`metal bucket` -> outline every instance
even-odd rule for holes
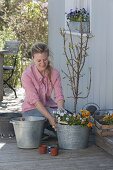
[[[19,118],[11,120],[10,122],[13,124],[16,137],[17,145],[20,148],[38,148],[40,144],[43,131],[44,121],[45,123],[45,119],[46,118],[42,117],[29,116],[24,118]]]
[[[16,118],[22,116],[22,114],[20,113],[16,113],[12,112],[8,113],[4,112],[6,113],[1,113],[0,116],[0,137],[3,138],[4,137],[5,138],[10,137],[14,137],[15,135],[13,126],[10,122],[10,121],[12,118]]]
[[[65,149],[83,149],[87,147],[88,146],[89,132],[89,128],[87,127],[82,127],[79,125],[71,126],[67,125],[63,125],[59,124],[57,125],[57,129],[58,143],[60,148]]]

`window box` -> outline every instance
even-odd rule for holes
[[[68,22],[70,30],[73,32],[77,32],[80,33],[81,32],[86,33],[90,33],[90,22],[89,21],[83,22],[79,22],[71,21],[69,22]]]

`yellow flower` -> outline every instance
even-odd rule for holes
[[[109,125],[109,124],[113,124],[113,114],[107,114],[109,115],[105,115],[102,120]]]
[[[78,119],[80,119],[81,117],[78,113],[76,117]]]

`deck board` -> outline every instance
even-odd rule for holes
[[[94,144],[95,138],[94,136],[91,136],[89,141],[89,147],[85,149],[81,150],[61,150],[59,151],[59,155],[55,157],[53,157],[47,153],[48,154],[41,155],[38,153],[38,149],[19,149],[17,146],[15,138],[8,139],[4,138],[0,138],[0,147],[4,142],[5,144],[4,146],[0,148],[0,170],[113,170],[113,156],[106,152],[105,151]],[[22,101],[23,97],[23,93],[22,89],[18,90],[17,91],[18,98],[16,100],[13,93],[10,93],[6,92],[7,96],[4,96],[4,100],[0,103],[0,113],[7,112],[20,112],[21,110]],[[49,145],[54,144],[55,140],[48,140],[46,143]],[[103,143],[103,145],[105,144],[107,143]]]
[[[5,144],[0,150],[0,170],[48,170],[96,170],[113,170],[113,156],[109,154],[102,149],[98,147],[92,143],[88,148],[79,150],[59,150],[59,155],[55,157],[54,157],[47,153],[42,155],[38,153],[38,149],[19,149],[17,146],[16,141],[13,137],[13,139],[2,139],[0,140],[0,144],[5,143]]]

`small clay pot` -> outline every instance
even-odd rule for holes
[[[57,156],[58,154],[58,147],[51,147],[51,156]]]
[[[47,152],[47,146],[44,144],[43,144],[39,146],[39,153],[42,154],[46,154]]]

